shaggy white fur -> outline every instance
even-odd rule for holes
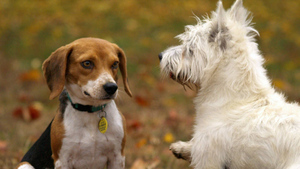
[[[186,26],[185,32],[177,36],[183,44],[169,48],[160,55],[162,73],[170,76],[181,84],[196,88],[198,93],[195,99],[196,118],[193,138],[188,142],[180,142],[174,143],[169,147],[177,157],[189,160],[194,168],[200,169],[219,169],[223,168],[238,169],[296,169],[300,168],[300,107],[295,103],[287,103],[284,97],[273,89],[263,66],[264,59],[260,54],[254,39],[258,32],[251,27],[251,18],[248,11],[243,7],[242,0],[237,0],[229,10],[225,11],[220,0],[211,18],[207,17],[202,21],[196,17],[198,24],[193,26]]]

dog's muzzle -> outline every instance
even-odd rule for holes
[[[169,76],[170,78],[176,81],[176,76],[171,72],[170,71]],[[158,56],[159,60],[161,61],[163,57],[163,52],[161,52]]]

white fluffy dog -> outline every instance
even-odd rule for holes
[[[219,169],[223,168],[238,169],[300,169],[300,107],[295,103],[287,103],[284,96],[274,91],[263,66],[264,60],[257,47],[254,38],[258,32],[251,27],[248,11],[243,7],[242,0],[237,0],[229,10],[225,11],[220,0],[211,18],[206,17],[203,22],[197,17],[198,24],[193,26],[186,26],[185,32],[177,36],[183,44],[169,48],[159,55],[162,73],[169,76],[181,84],[196,89],[197,95],[194,101],[196,112],[196,121],[193,138],[187,142],[175,142],[170,147],[171,151],[179,158],[185,159],[191,162],[191,166],[198,169]]]

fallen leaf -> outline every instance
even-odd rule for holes
[[[147,139],[143,138],[139,140],[135,145],[137,148],[140,148],[147,144]]]
[[[33,120],[34,120],[40,117],[40,111],[32,105],[30,105],[29,107],[28,105],[28,110],[30,115],[30,119]]]
[[[140,96],[136,96],[135,99],[136,103],[141,106],[146,107],[148,107],[150,104],[148,100]]]
[[[174,142],[175,138],[174,140],[174,137],[172,133],[166,133],[164,136],[163,140],[168,143],[170,143]]]
[[[179,119],[180,121],[179,116],[176,110],[173,109],[169,111],[168,114],[167,118],[165,120],[165,124],[173,128],[174,126],[175,128],[178,127]]]
[[[15,108],[12,112],[13,117],[18,118],[24,119],[25,121],[29,121],[34,120],[40,117],[40,111],[38,107],[35,106],[37,105],[32,104],[34,105],[30,105],[25,108],[26,107],[19,107]]]
[[[41,72],[39,70],[35,69],[31,70],[30,70],[26,72],[21,74],[19,78],[22,82],[30,81],[35,82],[39,81],[41,78]]]
[[[8,145],[6,141],[1,141],[0,139],[0,152],[3,152],[7,150],[7,145]]]
[[[168,114],[169,115],[169,119],[172,120],[178,120],[178,114],[176,110],[170,110]]]
[[[284,82],[282,80],[278,79],[274,79],[273,82],[274,86],[276,86],[278,88],[283,89],[284,85]]]
[[[22,107],[18,107],[16,108],[12,111],[12,113],[13,117],[18,118],[22,118],[23,110],[23,108]]]
[[[142,123],[140,121],[136,120],[131,120],[133,121],[130,121],[128,126],[130,129],[137,130],[141,128],[142,127]]]
[[[42,111],[44,109],[44,105],[40,102],[36,101],[32,103],[32,106],[36,109],[40,111]]]

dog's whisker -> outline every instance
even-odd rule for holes
[[[120,101],[123,99],[122,95],[123,93],[127,94],[125,93],[127,92],[119,90],[118,93],[117,97],[114,99]],[[122,94],[118,94],[121,93],[122,93]]]
[[[185,84],[182,84],[183,87],[185,91],[187,91],[185,87]]]

